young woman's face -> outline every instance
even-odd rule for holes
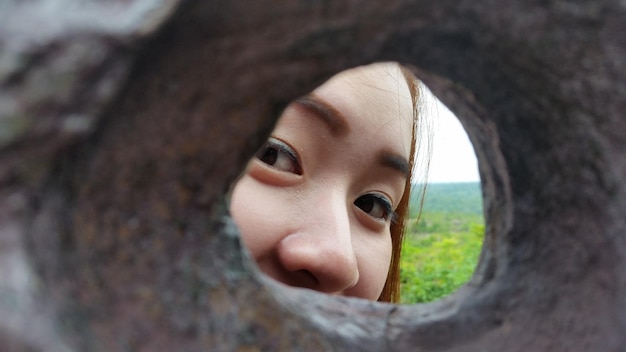
[[[231,213],[242,234],[243,241],[264,273],[287,285],[308,288],[326,293],[377,300],[386,280],[392,254],[390,226],[396,208],[404,192],[411,146],[413,117],[411,96],[406,81],[396,64],[375,64],[345,71],[332,78],[309,95],[290,104],[284,112],[270,138],[250,163],[245,174],[234,187],[231,202]]]

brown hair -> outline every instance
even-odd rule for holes
[[[413,107],[413,123],[411,147],[409,159],[409,174],[406,181],[404,193],[400,201],[396,210],[397,216],[397,220],[392,222],[390,230],[392,241],[392,256],[387,278],[381,294],[377,301],[386,302],[399,303],[400,299],[400,259],[403,240],[406,227],[406,223],[409,216],[409,206],[411,195],[413,177],[415,165],[415,157],[417,150],[417,135],[424,136],[419,125],[425,125],[423,121],[424,117],[419,115],[419,104],[421,97],[421,91],[419,87],[419,82],[413,73],[407,68],[400,65],[400,69],[408,85],[412,99]],[[426,182],[422,182],[420,205],[418,211],[418,220],[420,215],[426,187]],[[426,158],[424,174],[426,176],[429,163],[429,158]],[[426,153],[431,154],[428,149]]]

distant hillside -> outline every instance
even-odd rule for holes
[[[427,188],[423,211],[425,213],[452,213],[478,215],[482,216],[483,212],[481,186],[479,182],[473,182],[469,183],[435,183],[429,184]],[[419,206],[419,185],[414,185],[413,188],[417,190],[412,193],[411,206],[412,212],[416,212]]]

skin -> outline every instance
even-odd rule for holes
[[[375,300],[379,297],[387,277],[392,253],[390,227],[394,211],[403,194],[408,170],[413,119],[411,95],[397,64],[379,63],[343,71],[306,96],[289,105],[279,120],[268,142],[249,164],[245,173],[234,187],[231,202],[231,213],[241,232],[243,241],[263,272],[278,281],[291,286],[307,288],[326,293]]]

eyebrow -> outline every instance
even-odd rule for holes
[[[325,123],[329,128],[332,134],[336,136],[342,136],[349,132],[349,127],[344,116],[334,107],[322,99],[313,94],[310,94],[294,100],[296,104],[304,108]]]
[[[378,157],[379,163],[385,166],[389,167],[398,171],[404,175],[405,177],[409,177],[409,173],[410,167],[409,162],[405,158],[400,155],[393,153],[382,151]]]
[[[304,108],[323,121],[329,128],[334,135],[341,136],[349,132],[349,127],[344,116],[340,112],[327,102],[313,94],[310,94],[299,98],[294,101],[297,105]],[[410,166],[408,161],[402,156],[393,152],[383,151],[378,155],[378,164],[389,167],[398,171],[404,176],[408,178]]]

